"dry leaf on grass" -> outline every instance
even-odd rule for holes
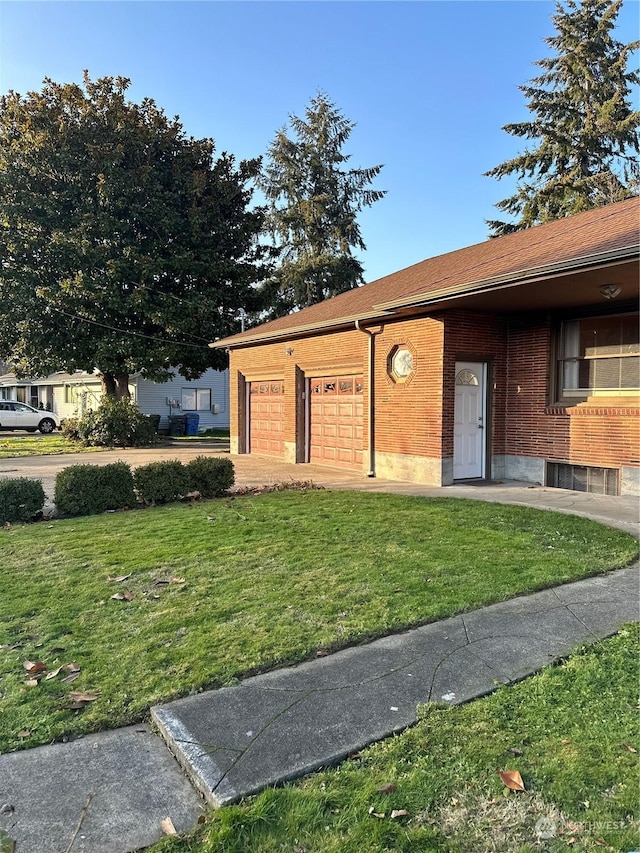
[[[384,783],[377,788],[378,792],[387,794],[395,792],[397,789],[396,785],[392,783]]]
[[[30,736],[32,731],[28,730],[23,730],[19,732],[18,731],[17,737],[22,739]]]
[[[508,789],[516,791],[524,791],[525,787],[520,773],[516,770],[499,770],[499,775],[503,783]]]
[[[85,707],[89,703],[97,700],[101,694],[99,693],[92,693],[81,691],[71,691],[69,694],[70,703],[65,707],[69,710],[79,710]]]
[[[161,826],[162,832],[166,835],[177,835],[177,832],[172,821],[170,817],[164,817],[161,822]]]
[[[34,678],[23,682],[24,685],[30,687],[34,687],[39,685],[39,679],[35,678]]]
[[[68,677],[61,680],[64,681],[71,681],[78,677],[81,668],[74,662],[70,663],[64,664],[51,671],[46,675],[45,680],[50,680],[54,678],[62,671],[66,671],[74,674],[74,678]]]
[[[392,810],[391,815],[390,814],[391,819],[396,819],[403,816],[408,816],[409,812],[405,809],[401,809],[397,810]]]
[[[117,593],[111,596],[111,599],[121,601],[125,600],[130,601],[135,598],[135,594],[128,590],[123,593]]]
[[[108,576],[108,581],[120,583],[123,582],[131,577],[131,573],[125,575],[116,577]]]
[[[622,745],[623,748],[632,753],[637,753],[637,749],[628,743],[624,742]]]
[[[372,805],[369,809],[368,813],[372,816],[379,819],[383,819],[385,817],[385,813],[380,813],[375,811],[373,806]]]
[[[31,675],[35,675],[39,673],[43,672],[47,670],[47,665],[42,662],[33,662],[26,659],[23,663],[23,668]]]

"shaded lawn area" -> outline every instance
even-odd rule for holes
[[[511,687],[502,687],[490,696],[456,708],[425,706],[416,727],[365,750],[356,759],[277,790],[270,789],[240,805],[209,813],[207,822],[187,837],[164,841],[150,849],[157,853],[274,853],[285,850],[300,853],[429,853],[518,853],[580,851],[616,853],[640,849],[638,826],[638,753],[640,746],[637,722],[638,626],[633,624],[613,638],[582,649],[565,662]],[[520,772],[526,791],[507,795],[497,772],[503,768]],[[391,817],[393,809],[407,814]]]
[[[15,527],[0,531],[0,752],[140,720],[153,704],[312,656],[319,650],[331,650],[552,585],[627,564],[638,552],[633,537],[576,517],[525,508],[470,501],[324,491],[292,491]],[[81,710],[68,710],[70,690],[93,691],[101,695]],[[78,664],[81,673],[73,683],[61,682],[68,669],[48,680],[43,677],[68,662]],[[37,685],[28,686],[24,660],[47,665]]]
[[[102,447],[87,447],[77,442],[72,441],[58,434],[45,436],[27,435],[15,435],[9,432],[0,431],[0,459],[29,456],[52,455],[101,451],[107,449]]]

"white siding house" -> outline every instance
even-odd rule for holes
[[[198,413],[200,432],[210,428],[229,428],[229,372],[209,369],[198,380],[188,381],[176,373],[172,379],[165,383],[155,383],[136,375],[130,376],[130,391],[140,410],[146,414],[160,415],[160,430],[169,429],[169,416],[187,413]],[[0,374],[0,399],[15,399],[33,406],[47,408],[64,418],[81,415],[89,409],[95,408],[102,395],[101,383],[96,374],[79,371],[73,374],[55,373],[43,378],[27,378],[19,379],[12,373]]]

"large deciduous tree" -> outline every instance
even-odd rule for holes
[[[638,191],[639,112],[632,109],[629,92],[640,80],[637,70],[627,71],[630,53],[638,47],[638,42],[625,45],[615,39],[612,32],[623,0],[566,0],[566,6],[558,2],[553,20],[557,34],[544,40],[556,54],[535,62],[544,71],[521,88],[527,99],[532,119],[507,125],[503,128],[508,134],[534,141],[534,147],[490,170],[487,175],[498,178],[514,175],[519,177],[516,192],[496,205],[499,210],[520,218],[515,222],[488,221],[495,236],[553,220],[635,195]]]
[[[207,343],[238,330],[238,309],[256,305],[255,283],[265,277],[258,237],[263,226],[264,210],[249,208],[252,192],[248,185],[259,173],[260,160],[239,162],[225,152],[216,158],[213,140],[187,137],[177,117],[170,120],[151,98],[134,103],[126,99],[129,79],[106,77],[93,82],[85,71],[84,85],[58,84],[46,78],[41,91],[21,95],[12,91],[0,99],[0,357],[16,366],[18,372],[39,375],[56,370],[99,369],[106,393],[119,397],[128,395],[128,374],[138,371],[156,381],[168,378],[171,365],[187,378],[197,378],[207,367],[223,367],[224,357],[208,348]]]
[[[356,215],[383,196],[385,192],[368,188],[381,170],[381,165],[365,168],[346,168],[349,156],[342,151],[355,127],[323,93],[318,93],[307,106],[304,119],[290,115],[289,124],[279,131],[268,150],[266,163],[258,183],[269,202],[268,224],[276,246],[280,249],[280,263],[274,276],[265,282],[263,290],[271,317],[278,316],[313,304],[358,286],[363,280],[363,267],[353,253],[354,249],[365,250]]]

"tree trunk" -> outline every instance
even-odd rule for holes
[[[104,372],[100,374],[103,394],[108,397],[116,397],[116,387],[115,378],[113,374],[109,372]]]
[[[118,400],[125,398],[130,398],[129,383],[129,374],[125,372],[114,373],[109,371],[104,371],[101,375],[102,390],[105,396],[114,398]]]
[[[129,373],[115,373],[116,389],[116,393],[117,399],[129,399],[131,395],[129,389]]]

